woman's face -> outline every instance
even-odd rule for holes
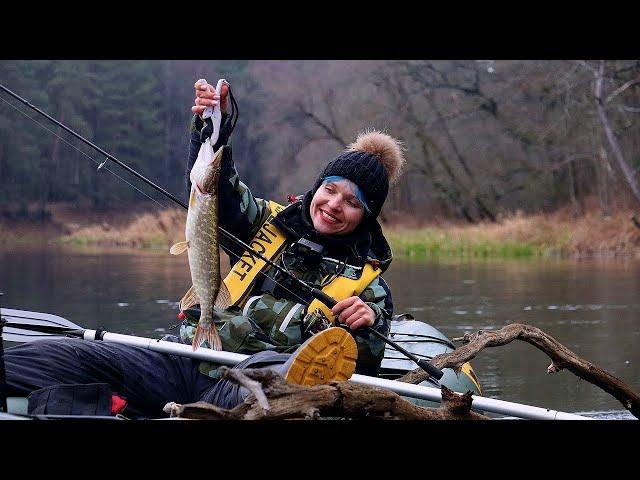
[[[362,220],[364,215],[364,211],[360,203],[356,197],[352,189],[352,183],[348,180],[338,180],[340,181],[322,184],[318,189],[312,199],[310,207],[310,214],[315,230],[322,234],[329,235],[338,235],[350,233],[355,230]]]

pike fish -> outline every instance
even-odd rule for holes
[[[216,317],[213,306],[223,309],[230,305],[230,294],[220,276],[220,263],[218,229],[218,196],[217,192],[223,147],[214,154],[210,138],[201,145],[198,156],[190,175],[192,184],[190,195],[185,231],[185,241],[171,246],[170,253],[176,255],[187,251],[192,282],[192,286],[180,302],[180,309],[183,310],[196,303],[200,302],[201,314],[192,344],[194,351],[206,341],[213,350],[222,350],[222,343],[214,321]]]

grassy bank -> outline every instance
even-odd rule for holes
[[[474,225],[449,224],[415,229],[396,227],[385,228],[385,233],[395,253],[408,256],[453,257],[478,257],[521,258],[545,256],[584,257],[597,257],[633,256],[640,258],[640,229],[636,227],[630,219],[630,213],[621,212],[606,218],[595,211],[578,218],[568,218],[564,213],[531,215],[527,216],[518,215],[493,223],[488,222]]]
[[[511,241],[501,242],[488,239],[477,239],[464,234],[452,234],[447,231],[431,228],[426,228],[415,231],[388,231],[387,236],[390,244],[395,254],[413,257],[475,257],[484,258],[488,257],[511,258],[517,258],[541,256],[551,252],[536,245]]]
[[[630,219],[631,213],[623,211],[606,218],[595,209],[575,219],[566,212],[557,212],[553,214],[517,215],[492,223],[488,222],[479,224],[443,223],[418,227],[397,221],[382,227],[396,256],[423,257],[532,258],[544,256],[589,257],[640,256],[640,230]],[[0,244],[59,242],[76,245],[164,249],[184,238],[185,211],[178,208],[161,211],[121,209],[101,214],[94,213],[88,214],[86,209],[55,206],[51,209],[51,218],[45,223],[24,222],[0,223]]]

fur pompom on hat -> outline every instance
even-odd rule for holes
[[[331,176],[339,176],[349,179],[359,187],[364,195],[372,217],[376,218],[379,214],[388,194],[389,184],[393,185],[398,180],[406,162],[402,152],[403,148],[400,142],[387,134],[376,130],[361,132],[354,142],[347,146],[344,152],[326,166],[315,183],[313,190],[314,195],[325,178]]]
[[[354,142],[346,148],[345,152],[356,151],[361,151],[369,153],[375,156],[384,166],[389,177],[389,181],[390,185],[394,185],[400,176],[404,167],[406,162],[402,152],[403,147],[400,142],[389,135],[385,133],[373,130],[360,133]]]

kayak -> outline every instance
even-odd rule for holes
[[[453,351],[456,347],[444,334],[434,327],[424,322],[413,320],[393,320],[391,324],[390,333],[387,337],[420,359],[430,360],[437,355]],[[479,381],[470,363],[466,362],[457,373],[451,368],[442,369],[444,375],[440,380],[430,377],[419,384],[438,388],[443,385],[456,392],[463,393],[470,391],[476,396],[482,396],[482,389]],[[379,377],[391,380],[396,380],[407,373],[418,368],[417,364],[387,344],[381,366]],[[403,397],[417,405],[433,408],[438,407],[439,403],[417,398]]]
[[[434,356],[455,350],[455,346],[447,337],[434,327],[424,322],[413,320],[392,320],[388,337],[401,347],[413,354],[419,359],[431,360]],[[438,388],[443,385],[454,391],[462,393],[470,391],[475,395],[482,396],[482,388],[471,366],[467,361],[458,373],[449,368],[443,369],[443,375],[440,380],[430,377],[419,384]],[[385,350],[378,378],[389,380],[396,380],[409,372],[418,368],[417,364],[395,349],[387,344]],[[7,402],[7,413],[0,412],[0,419],[25,419],[27,414],[27,399],[19,397],[8,397]],[[424,407],[437,408],[440,403],[418,398],[402,397],[407,400]],[[57,414],[54,418],[69,418]],[[47,417],[45,414],[39,417]]]

